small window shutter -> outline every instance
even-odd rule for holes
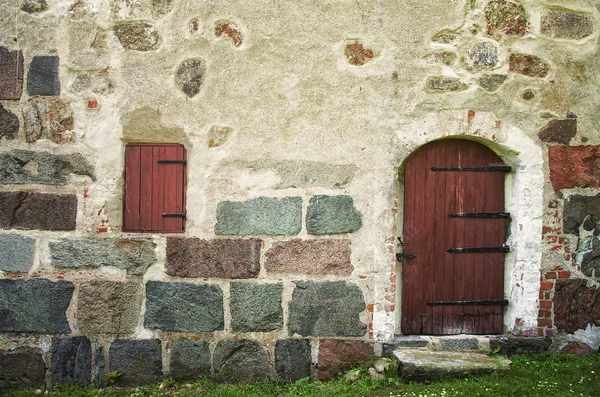
[[[123,230],[131,232],[165,232],[176,233],[185,231],[185,215],[186,151],[182,145],[174,144],[128,144],[125,149],[125,166],[124,211]]]

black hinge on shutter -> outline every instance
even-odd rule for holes
[[[473,212],[471,213],[452,213],[448,216],[455,218],[510,218],[510,213],[504,212]]]
[[[509,172],[513,169],[509,166],[483,166],[479,167],[432,167],[430,171],[474,171],[495,172]]]
[[[485,300],[463,301],[441,301],[427,302],[428,307],[429,306],[453,305],[501,305],[506,306],[509,304],[509,300],[503,299],[501,300]]]
[[[186,213],[164,213],[163,212],[162,217],[179,217],[184,218],[186,217]]]
[[[458,248],[450,248],[446,250],[449,253],[476,253],[499,252],[509,252],[509,247],[506,245],[499,247],[480,247]]]
[[[158,163],[161,164],[187,164],[187,161],[185,160],[158,160]]]

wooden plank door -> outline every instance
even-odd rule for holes
[[[426,145],[413,154],[407,161],[405,169],[404,199],[403,249],[405,254],[415,254],[415,258],[402,258],[402,293],[401,332],[405,334],[495,334],[503,332],[503,312],[507,302],[504,298],[504,256],[508,248],[505,244],[505,229],[508,216],[504,209],[504,174],[510,170],[492,150],[474,141],[462,140],[440,140]]]

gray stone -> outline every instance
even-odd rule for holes
[[[242,202],[235,202],[227,201],[219,203],[217,207],[217,222],[215,226],[215,233],[222,235],[294,235],[300,233],[302,226],[302,199],[298,197],[289,197],[279,198],[260,197]]]
[[[110,345],[109,352],[110,372],[117,371],[122,374],[115,379],[114,386],[139,386],[162,381],[162,358],[161,341],[157,339],[143,340],[136,340],[116,339]]]
[[[255,381],[261,381],[267,378],[270,374],[270,367],[268,358],[266,353],[260,344],[256,341],[244,340],[222,340],[218,342],[213,355],[213,364],[215,372],[215,378],[219,381],[238,382],[247,383]]]
[[[363,336],[366,332],[366,325],[360,321],[359,316],[366,308],[362,292],[358,286],[341,281],[327,282],[294,281],[296,285],[289,306],[289,322],[288,326],[290,334],[296,333],[303,336]]]
[[[594,26],[593,19],[591,15],[559,10],[546,9],[542,12],[541,19],[541,34],[553,38],[579,40],[594,34]]]
[[[547,338],[510,336],[508,337],[504,336],[490,339],[490,350],[496,352],[501,355],[528,354],[539,354],[547,352],[552,343],[551,339]]]
[[[48,5],[46,1],[47,0],[24,0],[21,7],[21,10],[31,14],[39,13],[44,11],[48,9]]]
[[[306,339],[288,339],[284,340],[277,340],[275,346],[275,367],[277,375],[281,380],[294,382],[300,379],[306,378],[311,376],[311,365],[312,361],[310,340]]]
[[[457,40],[460,36],[457,32],[450,30],[445,29],[437,33],[432,37],[431,41],[436,43],[447,44],[451,44],[457,41]]]
[[[0,184],[33,184],[56,185],[64,185],[68,184],[70,175],[88,176],[95,181],[95,175],[94,168],[90,161],[85,157],[78,153],[63,155],[52,154],[47,152],[37,152],[22,150],[11,150],[6,152],[0,153]]]
[[[160,19],[169,13],[173,8],[173,6],[174,0],[152,0],[153,15],[155,19]]]
[[[425,338],[420,336],[408,335],[407,336],[403,335],[396,335],[394,341],[394,345],[398,347],[422,348],[427,347],[430,342]]]
[[[352,273],[350,241],[339,239],[328,239],[308,240],[294,239],[290,240],[274,243],[271,249],[266,253],[267,258],[265,264],[266,270],[270,272],[278,272],[302,274],[327,274],[348,275]]]
[[[193,380],[203,376],[211,376],[211,356],[209,346],[207,342],[201,340],[181,339],[176,339],[171,349],[171,358],[170,365],[171,371],[170,376],[177,380]]]
[[[83,334],[107,334],[124,336],[133,334],[139,319],[142,300],[142,283],[134,281],[118,282],[111,281],[95,280],[80,284],[77,307],[77,318],[79,330]]]
[[[105,348],[97,341],[93,343],[94,349],[94,357],[93,378],[94,384],[97,388],[102,386],[107,385],[106,372]]]
[[[319,195],[311,198],[307,209],[306,222],[307,230],[309,234],[318,235],[349,233],[357,231],[362,227],[362,215],[354,206],[352,197],[344,195],[336,196]]]
[[[206,65],[201,59],[190,59],[182,62],[179,66],[176,73],[176,80],[179,87],[190,99],[199,93],[202,84],[204,80],[204,76],[206,71]]]
[[[19,121],[17,116],[11,112],[7,110],[0,103],[0,139],[4,137],[8,140],[13,140],[17,136],[19,129]]]
[[[87,267],[98,268],[104,266],[111,266],[126,270],[128,274],[143,275],[149,267],[156,262],[155,249],[156,245],[152,240],[105,238],[75,238],[50,241],[49,247],[51,262],[54,267],[74,268],[81,267]]]
[[[260,270],[260,260],[261,240],[249,239],[224,239],[204,240],[196,238],[168,237],[167,242],[167,255],[166,272],[170,275],[180,277],[214,277],[236,279],[257,277]]]
[[[501,85],[505,82],[508,76],[500,74],[488,74],[480,77],[477,81],[480,87],[481,87],[488,92],[493,92],[499,89]]]
[[[146,285],[146,300],[145,328],[176,332],[212,332],[224,329],[223,294],[220,288],[215,285],[149,281]]]
[[[51,364],[52,380],[53,384],[76,384],[80,386],[88,386],[91,382],[91,373],[92,369],[91,364],[92,350],[90,340],[86,337],[79,336],[68,338],[52,338],[52,353]]]
[[[34,56],[30,64],[27,76],[27,89],[29,97],[38,95],[43,96],[55,96],[60,95],[61,90],[59,78],[59,56]]]
[[[72,297],[74,288],[72,283],[65,281],[52,282],[45,279],[32,279],[26,282],[22,280],[0,280],[0,332],[28,332],[53,333],[70,333],[71,330],[66,317],[66,312]]]
[[[593,196],[571,195],[564,201],[563,224],[564,233],[569,233],[579,235],[579,228],[589,216],[589,221],[594,223],[594,229],[600,221],[600,194]]]
[[[444,338],[440,340],[441,346],[444,351],[477,351],[479,348],[479,344],[477,338]]]
[[[425,85],[427,89],[433,92],[452,92],[463,91],[467,89],[468,85],[458,78],[451,77],[435,76],[431,76],[427,78]]]
[[[502,35],[515,36],[519,37],[524,35],[529,29],[529,22],[527,13],[519,0],[490,0],[487,4],[484,10],[487,28],[486,31],[487,36],[493,37],[498,40],[502,39]]]
[[[114,90],[114,83],[110,76],[108,68],[98,71],[85,71],[78,74],[71,86],[71,90],[78,93],[88,92],[105,95],[111,94]]]
[[[22,347],[14,350],[0,350],[0,390],[10,388],[18,388],[23,389],[28,388],[45,387],[46,367],[43,358],[43,352],[39,349]]]
[[[21,98],[23,85],[23,80],[24,60],[22,51],[9,51],[7,48],[0,46],[0,100],[18,100]]]
[[[34,249],[37,238],[18,235],[0,235],[0,270],[7,272],[27,272],[33,264],[34,258]]]
[[[27,143],[35,142],[39,139],[48,139],[57,144],[70,143],[75,142],[74,122],[74,114],[69,104],[64,102],[58,98],[37,98],[29,100],[22,110],[24,122],[24,127]]]
[[[399,363],[399,373],[404,379],[414,381],[424,381],[441,379],[446,378],[463,378],[467,376],[477,376],[494,372],[509,369],[511,362],[503,357],[492,357],[482,353],[468,352],[436,352],[418,349],[400,349],[393,352]]]
[[[231,328],[233,332],[266,332],[281,329],[283,325],[283,309],[281,304],[282,298],[283,284],[279,283],[273,284],[260,284],[241,282],[232,282],[230,291],[231,299],[230,303],[231,309]]]
[[[21,192],[0,192],[0,228],[5,229],[11,229],[34,230],[32,229],[61,231],[74,230],[76,226],[77,206],[77,197],[74,195],[63,195],[39,193]]]
[[[467,69],[475,71],[481,70],[487,68],[495,68],[498,64],[498,46],[492,42],[486,41],[479,41],[472,44],[467,48],[462,60],[465,62]]]
[[[113,28],[114,33],[124,49],[136,51],[149,51],[158,48],[160,41],[160,37],[153,24],[148,21],[121,21],[116,23]]]
[[[581,271],[588,277],[596,277],[600,276],[600,240],[596,237],[588,237],[588,238],[581,240],[578,247],[575,261],[577,265],[581,267]],[[594,229],[597,227],[594,223]],[[587,219],[590,220],[589,216]]]

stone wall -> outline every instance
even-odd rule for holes
[[[205,375],[232,382],[276,377],[293,380],[308,376],[326,379],[342,369],[338,364],[365,361],[400,334],[402,267],[394,258],[402,228],[403,161],[423,144],[441,138],[474,139],[491,148],[514,170],[506,178],[506,207],[512,216],[505,267],[505,331],[513,335],[552,338],[555,350],[575,341],[597,349],[600,321],[598,314],[600,191],[598,168],[600,140],[598,42],[600,15],[593,1],[553,2],[506,0],[448,1],[289,2],[109,0],[95,1],[7,0],[0,11],[0,313],[0,387],[25,386],[39,387],[53,383],[104,384],[107,372],[119,371],[118,385],[144,384],[168,377],[187,379]],[[133,143],[179,143],[187,149],[186,226],[182,234],[123,233],[124,147]]]

